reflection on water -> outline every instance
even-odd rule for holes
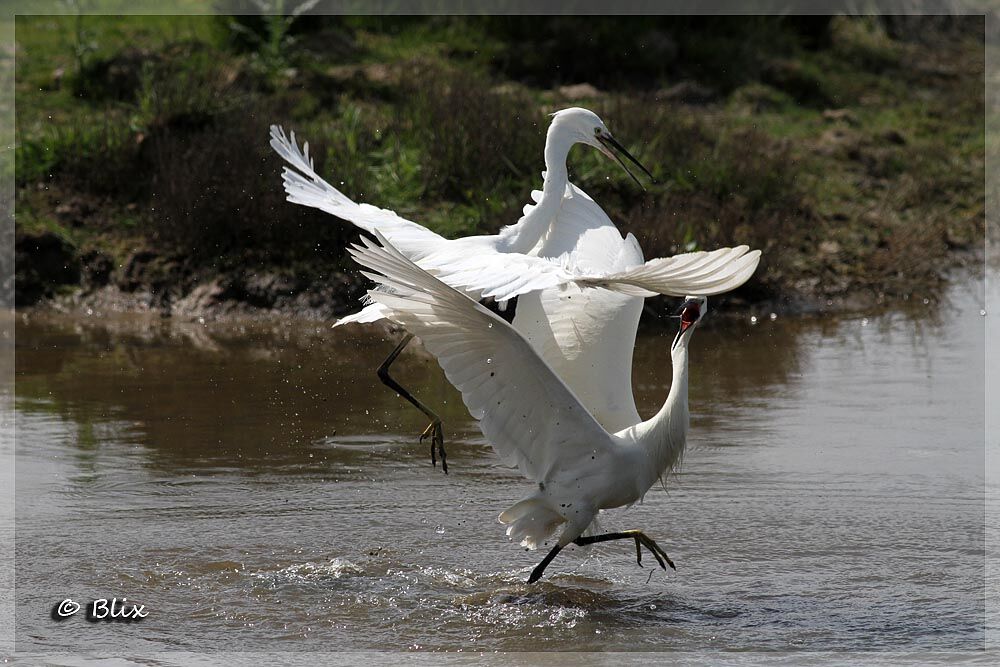
[[[667,575],[638,567],[622,544],[564,551],[537,586],[522,583],[541,556],[507,543],[495,516],[529,488],[517,472],[501,466],[432,360],[416,352],[397,361],[397,377],[444,416],[452,475],[431,468],[427,449],[416,442],[424,417],[379,384],[372,371],[394,343],[359,329],[330,331],[326,325],[296,322],[219,325],[151,320],[21,318],[16,327],[18,633],[19,649],[227,650],[316,650],[343,649],[545,650],[790,649],[976,649],[983,643],[983,319],[978,285],[954,292],[950,305],[935,316],[919,305],[912,313],[844,318],[719,321],[697,332],[692,349],[692,434],[683,469],[638,506],[601,515],[604,529],[642,527],[664,545],[680,569]],[[100,632],[76,618],[57,624],[47,618],[52,604],[65,597],[85,599],[117,595],[146,604],[152,613],[143,623]],[[669,330],[643,333],[636,349],[635,384],[640,413],[652,414],[670,387]]]

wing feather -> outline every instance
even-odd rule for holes
[[[361,311],[344,317],[338,320],[333,326],[338,327],[346,324],[355,323],[373,323],[387,317],[387,311],[381,304],[373,303],[365,306]]]
[[[393,318],[417,336],[436,357],[449,380],[457,387],[470,413],[479,420],[481,430],[504,460],[519,467],[526,477],[544,483],[552,473],[597,450],[617,448],[615,437],[606,432],[582,405],[576,396],[511,326],[473,300],[423,270],[393,248],[388,240],[381,236],[382,247],[366,239],[364,248],[353,250],[354,258],[391,291],[373,290],[369,296],[386,308]]]
[[[349,222],[372,234],[376,229],[393,242],[397,248],[411,257],[418,258],[444,242],[444,238],[419,224],[402,218],[394,212],[367,204],[357,204],[316,173],[307,141],[300,150],[293,131],[287,136],[282,127],[273,124],[270,128],[270,146],[287,164],[281,173],[288,202],[316,208]]]
[[[641,266],[624,271],[602,275],[598,274],[578,278],[576,282],[581,285],[602,287],[626,294],[637,296],[650,296],[654,294],[663,294],[675,296],[711,296],[735,289],[748,280],[757,268],[760,257],[760,250],[749,251],[747,245],[734,248],[724,248],[693,258],[680,255],[668,258],[653,259]]]
[[[617,269],[622,265],[616,259],[609,270],[584,273],[579,267],[569,264],[568,258],[556,259],[511,253],[488,252],[472,253],[448,253],[453,259],[447,260],[440,254],[419,261],[420,265],[451,286],[482,297],[492,297],[499,301],[535,291],[554,288],[573,283],[583,287],[600,287],[631,296],[649,297],[658,294],[674,296],[710,296],[734,289],[750,278],[759,263],[760,252],[744,246],[733,248],[722,248],[709,252],[687,253],[665,258],[658,258],[622,271]],[[630,251],[628,244],[622,246],[621,252]]]

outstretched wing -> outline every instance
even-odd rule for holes
[[[753,273],[759,261],[760,251],[749,251],[748,247],[724,248],[709,252],[686,253],[667,258],[654,259],[631,269],[583,274],[575,267],[565,265],[566,261],[509,253],[499,253],[491,248],[462,247],[461,240],[450,242],[443,250],[431,252],[419,260],[419,265],[450,286],[462,290],[476,299],[490,297],[502,302],[527,293],[573,284],[583,288],[603,288],[629,296],[645,297],[660,294],[675,296],[710,296],[734,289],[745,282]],[[338,324],[374,322],[382,317],[382,310],[370,306],[363,311],[343,319]]]
[[[551,473],[589,456],[609,453],[618,446],[613,436],[607,433],[520,334],[504,321],[473,300],[429,274],[392,247],[389,241],[376,232],[385,248],[366,240],[365,247],[351,250],[356,261],[371,270],[364,273],[388,289],[370,291],[371,300],[384,306],[394,319],[420,338],[426,348],[436,356],[449,381],[462,393],[465,404],[496,451],[505,461],[517,465],[528,478],[544,483]]]
[[[747,281],[757,268],[761,254],[759,250],[749,251],[749,246],[740,246],[733,248],[722,248],[709,252],[684,253],[670,257],[653,259],[640,266],[621,271],[605,273],[596,272],[576,279],[577,284],[582,286],[601,287],[632,296],[650,296],[657,294],[676,296],[711,296],[735,289]]]
[[[525,293],[574,283],[582,287],[600,287],[631,296],[649,297],[658,294],[674,296],[711,296],[731,290],[743,284],[753,273],[759,263],[760,251],[750,251],[746,245],[733,248],[723,248],[708,252],[695,252],[654,259],[640,265],[623,270],[585,270],[571,264],[568,257],[557,259],[508,253],[449,254],[448,261],[432,263],[423,258],[419,263],[451,286],[500,300],[507,300]]]
[[[377,230],[409,257],[418,258],[440,246],[446,239],[423,226],[403,218],[392,211],[365,204],[358,204],[342,193],[316,173],[309,152],[308,142],[304,143],[301,151],[296,141],[294,131],[287,136],[281,126],[271,125],[270,130],[270,146],[288,163],[281,173],[288,202],[319,209],[351,223],[370,234]]]
[[[712,296],[735,289],[751,278],[759,262],[760,252],[745,246],[687,253],[642,262],[642,253],[633,234],[624,238],[603,211],[582,191],[570,184],[560,210],[538,248],[527,254],[498,252],[493,245],[475,244],[481,236],[452,241],[419,258],[406,254],[448,284],[470,293],[505,301],[522,294],[574,284],[580,287],[600,287],[630,296],[648,297],[658,294],[673,296]],[[543,193],[534,190],[531,197],[537,202]]]

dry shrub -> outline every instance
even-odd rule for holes
[[[453,201],[465,202],[509,185],[512,180],[534,175],[544,143],[544,118],[530,98],[516,89],[497,89],[487,76],[468,71],[416,63],[407,75],[409,102],[404,108],[423,153],[423,172],[428,192]]]
[[[339,260],[350,227],[321,212],[286,203],[279,175],[281,162],[268,147],[268,124],[276,116],[264,108],[221,115],[199,127],[164,128],[148,139],[145,154],[152,174],[150,199],[156,237],[177,252],[201,259],[251,258],[263,262],[276,262],[315,257],[329,249],[334,250],[333,260]]]
[[[742,290],[743,295],[755,291],[758,297],[777,289],[783,279],[796,274],[795,260],[804,248],[813,248],[818,241],[815,233],[816,219],[799,178],[800,168],[788,143],[754,129],[726,129],[686,109],[639,98],[619,99],[601,110],[616,134],[641,147],[637,155],[653,172],[659,183],[638,199],[633,191],[591,192],[623,230],[633,232],[640,240],[647,257],[670,255],[687,250],[747,244],[765,252],[757,277]]]
[[[866,259],[868,269],[864,277],[872,287],[885,294],[897,296],[907,294],[917,286],[921,287],[944,279],[941,261],[947,250],[944,239],[948,223],[943,217],[907,222],[901,221],[886,210],[886,218],[896,218],[882,223],[881,240]]]

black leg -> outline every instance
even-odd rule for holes
[[[527,583],[534,583],[540,578],[548,565],[563,548],[557,544],[552,549],[532,572]]]
[[[650,538],[641,531],[637,530],[628,530],[628,531],[609,533],[593,536],[576,538],[573,543],[582,546],[602,542],[621,539],[635,539],[637,562],[641,568],[641,546],[645,546],[654,556],[661,567],[665,570],[667,565],[676,571],[676,566],[665,552]]]
[[[426,415],[432,421],[420,437],[421,444],[426,437],[431,439],[431,454],[432,464],[436,466],[436,453],[440,454],[443,471],[446,475],[448,471],[444,446],[443,431],[441,419],[432,411],[413,396],[390,376],[388,370],[391,365],[406,346],[413,339],[413,334],[408,333],[377,369],[377,374],[382,383],[392,389]]]

